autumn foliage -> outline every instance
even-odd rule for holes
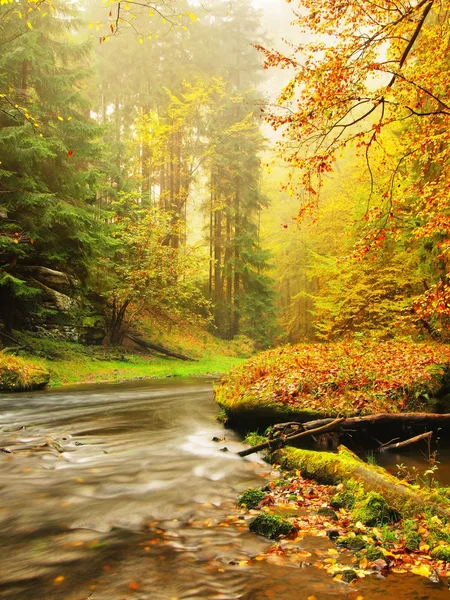
[[[383,412],[419,411],[432,402],[432,398],[442,387],[450,362],[450,349],[445,346],[391,342],[379,343],[364,342],[289,346],[266,351],[234,369],[216,389],[216,398],[229,414],[247,410],[259,410],[269,407],[280,413],[304,412],[316,415],[338,415],[369,414]]]
[[[285,53],[258,46],[265,56],[267,66],[288,69],[292,76],[267,118],[273,127],[284,132],[279,154],[292,170],[285,188],[300,199],[299,219],[316,208],[323,183],[344,151],[350,150],[363,159],[369,182],[366,195],[366,209],[361,221],[360,238],[353,254],[360,259],[375,252],[387,243],[401,242],[429,262],[429,270],[423,277],[423,287],[411,304],[414,323],[434,336],[444,338],[449,329],[450,297],[448,276],[450,215],[448,200],[450,189],[449,163],[450,79],[448,44],[450,35],[449,2],[433,0],[362,2],[355,0],[302,0],[292,4],[295,16],[295,41]]]

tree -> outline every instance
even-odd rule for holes
[[[378,250],[390,236],[397,240],[404,238],[410,245],[415,240],[436,250],[428,255],[434,259],[433,276],[426,283],[426,291],[411,304],[418,320],[437,335],[450,328],[450,290],[448,268],[450,217],[448,202],[450,187],[449,164],[450,72],[446,48],[450,32],[449,3],[432,0],[417,0],[399,4],[390,0],[374,3],[328,0],[302,0],[296,13],[296,25],[306,42],[292,45],[292,55],[271,51],[260,46],[266,57],[266,65],[292,69],[293,77],[280,95],[279,108],[267,117],[274,127],[283,129],[282,155],[288,164],[302,173],[300,182],[293,176],[287,184],[292,193],[304,193],[299,219],[317,205],[324,174],[333,170],[336,159],[344,148],[350,147],[364,156],[371,183],[368,192],[368,208],[364,217],[365,228],[355,251],[362,257]],[[398,143],[392,148],[391,140],[396,134]]]
[[[155,319],[162,316],[172,319],[180,316],[193,318],[201,313],[205,314],[207,304],[199,292],[199,282],[198,277],[200,260],[194,248],[175,248],[163,241],[175,233],[179,223],[174,221],[170,213],[156,208],[141,208],[138,195],[122,197],[121,203],[126,202],[127,210],[123,211],[120,206],[115,218],[112,234],[116,247],[114,254],[102,264],[103,279],[107,282],[104,294],[108,302],[109,312],[109,342],[114,345],[121,344],[124,336],[143,314],[151,315]]]
[[[95,254],[102,251],[103,227],[94,204],[100,176],[96,168],[100,130],[90,117],[89,105],[84,90],[85,82],[90,73],[89,64],[90,44],[76,33],[81,24],[76,8],[54,1],[49,13],[36,10],[27,13],[27,0],[21,0],[12,7],[8,4],[0,6],[0,34],[2,50],[0,56],[0,196],[2,203],[0,219],[0,292],[4,304],[11,307],[4,316],[8,329],[12,326],[15,299],[26,297],[28,284],[20,277],[20,266],[25,265],[39,265],[64,270],[82,280],[86,278],[90,263]]]

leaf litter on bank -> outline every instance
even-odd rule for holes
[[[330,509],[335,493],[343,491],[343,486],[329,486],[314,483],[306,479],[297,471],[294,476],[283,475],[282,483],[273,483],[256,509],[249,511],[244,507],[241,512],[244,517],[262,514],[279,516],[291,523],[293,530],[281,536],[265,551],[252,560],[266,560],[277,563],[305,561],[310,562],[317,568],[326,570],[334,579],[348,583],[372,574],[410,573],[424,577],[435,583],[450,576],[450,527],[438,517],[422,512],[412,519],[392,521],[388,523],[368,525],[354,519],[351,508]],[[306,535],[327,538],[337,543],[336,547],[321,551],[319,559],[300,545]],[[415,550],[408,547],[412,531],[419,538]],[[333,510],[334,519],[329,511],[323,509]],[[240,522],[233,520],[236,525]]]

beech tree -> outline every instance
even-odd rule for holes
[[[274,66],[291,69],[293,76],[280,95],[277,108],[268,115],[269,122],[277,129],[282,128],[281,154],[287,163],[302,174],[302,178],[291,177],[285,186],[291,193],[302,197],[298,218],[317,208],[324,175],[333,170],[336,159],[347,146],[364,156],[370,179],[366,209],[363,219],[365,227],[355,251],[357,255],[364,256],[378,250],[389,236],[417,242],[424,247],[433,247],[428,259],[434,261],[433,276],[424,280],[425,291],[411,303],[416,320],[436,335],[445,335],[450,323],[450,289],[448,274],[450,215],[448,205],[450,186],[449,164],[450,76],[447,49],[450,32],[449,2],[433,0],[362,2],[355,0],[302,0],[295,11],[296,38],[306,40],[292,45],[290,54],[258,47],[266,56],[266,67]],[[395,147],[391,144],[392,136],[397,136]]]

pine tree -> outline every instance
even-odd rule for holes
[[[13,5],[0,6],[0,38],[2,42],[0,58],[0,196],[2,207],[0,214],[0,292],[4,306],[12,307],[3,315],[10,329],[15,301],[26,294],[26,285],[20,277],[20,268],[24,265],[39,265],[64,270],[82,280],[86,277],[89,265],[95,253],[101,251],[102,225],[94,206],[99,177],[96,166],[99,150],[99,128],[90,117],[90,106],[85,94],[86,79],[91,75],[89,67],[90,45],[78,32],[81,23],[74,5],[53,2],[51,8],[43,6],[27,14],[27,1],[21,0]]]

